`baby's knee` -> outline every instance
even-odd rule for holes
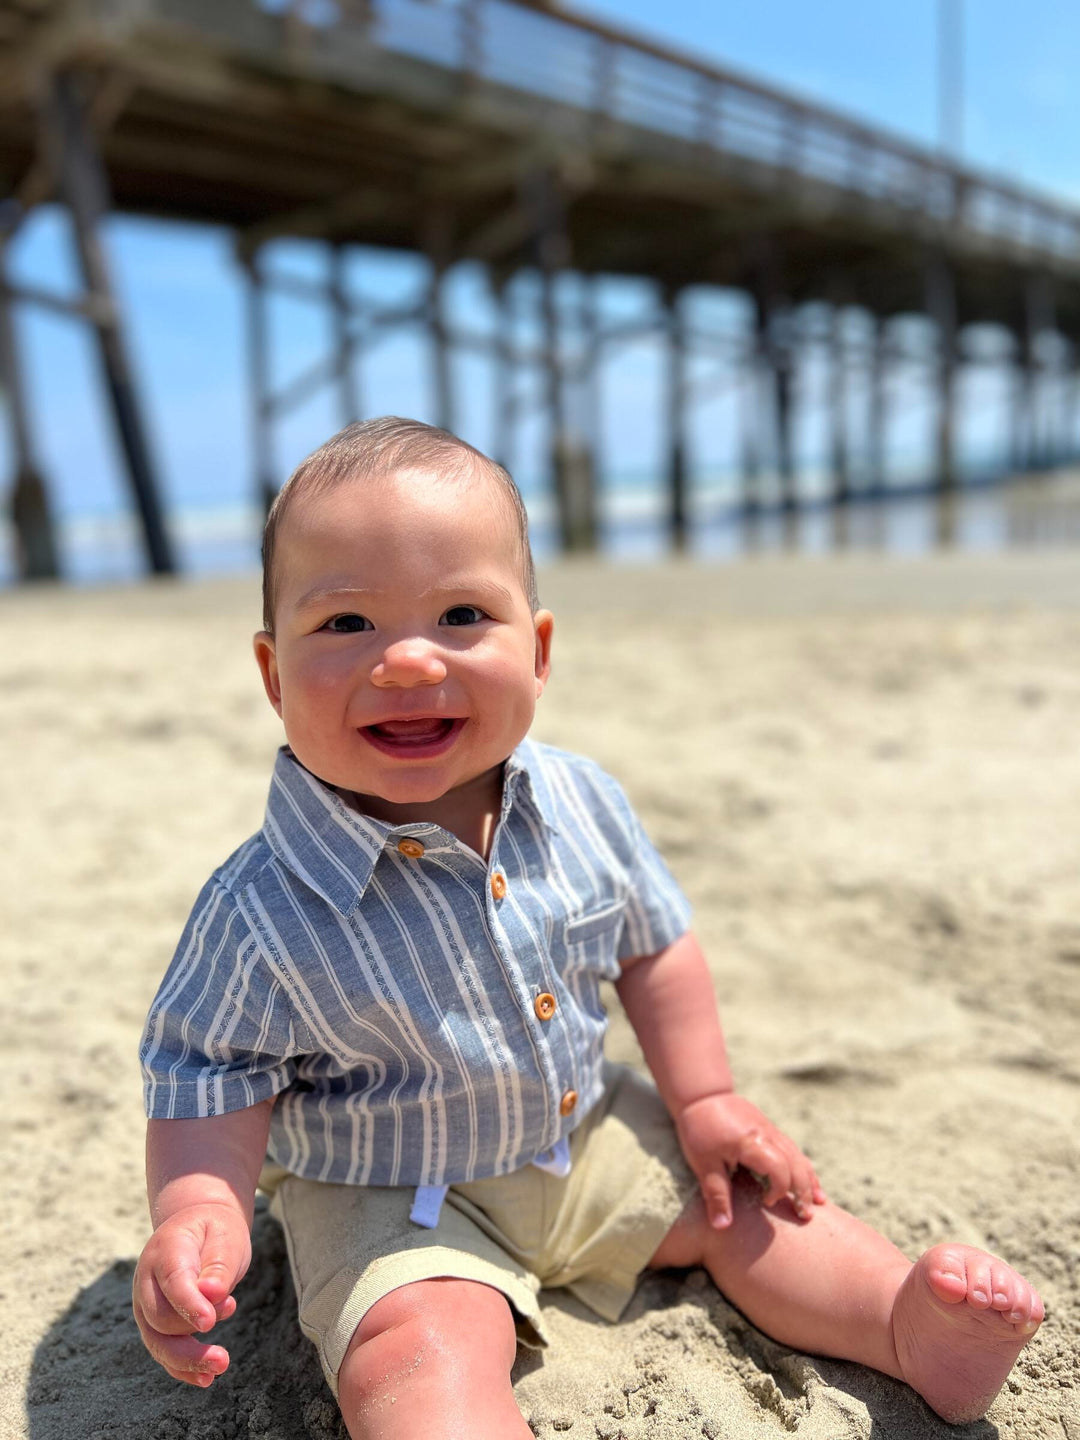
[[[400,1385],[435,1384],[465,1375],[508,1374],[516,1355],[516,1334],[510,1305],[500,1292],[485,1284],[447,1277],[408,1283],[382,1297],[364,1316],[353,1335],[338,1376],[339,1395],[344,1403],[347,1393],[356,1402],[376,1403]]]

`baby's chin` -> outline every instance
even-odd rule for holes
[[[406,760],[392,766],[392,772],[375,775],[370,770],[344,764],[321,764],[318,757],[307,758],[301,749],[291,746],[295,756],[312,775],[351,802],[369,802],[373,808],[382,805],[406,805],[435,802],[441,799],[461,783],[457,776],[448,779],[445,768],[418,760]]]
[[[353,806],[378,818],[403,822],[425,818],[415,813],[418,807],[433,806],[452,798],[460,790],[468,790],[473,781],[456,781],[448,785],[444,778],[417,774],[396,778],[392,784],[381,784],[378,789],[364,787],[362,780],[358,784],[338,783],[333,786]],[[479,784],[481,776],[474,779]]]
[[[420,805],[434,805],[445,799],[456,787],[425,784],[418,781],[393,787],[377,792],[358,790],[351,791],[359,803],[371,813],[377,813],[379,809],[410,808]]]
[[[455,831],[459,824],[468,825],[471,820],[498,807],[501,792],[504,761],[465,777],[455,776],[449,785],[442,776],[417,774],[394,777],[395,784],[382,784],[377,792],[348,786],[347,801],[374,818],[395,824],[430,821]]]

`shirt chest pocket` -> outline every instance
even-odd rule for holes
[[[607,979],[616,980],[619,975],[618,947],[624,921],[625,903],[619,898],[581,915],[572,917],[563,923],[561,938],[557,933],[555,939],[556,963],[564,973],[585,970]]]

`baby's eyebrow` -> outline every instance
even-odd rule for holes
[[[512,594],[508,588],[493,580],[477,577],[454,577],[453,583],[435,586],[420,593],[419,598],[452,597],[474,594],[496,598],[506,603],[512,602]]]
[[[480,577],[454,577],[453,583],[435,586],[419,593],[418,598],[423,599],[443,597],[460,599],[462,595],[473,594],[495,598],[507,604],[512,602],[513,597],[510,589],[495,581]],[[390,593],[379,588],[363,587],[345,583],[331,583],[316,586],[303,594],[297,602],[297,608],[302,610],[325,602],[350,597],[362,600],[375,598]]]
[[[380,592],[370,589],[344,584],[330,584],[317,586],[304,593],[297,602],[297,607],[303,609],[331,598],[350,596],[363,598],[375,595]]]

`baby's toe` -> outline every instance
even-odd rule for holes
[[[1017,1291],[1016,1281],[1019,1279],[1009,1267],[1000,1262],[992,1262],[991,1267],[991,1281],[992,1307],[995,1311],[1004,1312],[1013,1310],[1020,1301]]]
[[[921,1261],[930,1290],[942,1301],[950,1305],[960,1304],[967,1299],[968,1283],[966,1254],[962,1248],[942,1243],[928,1251]]]
[[[1014,1276],[1014,1289],[1011,1306],[1005,1317],[1018,1328],[1034,1331],[1042,1321],[1045,1313],[1042,1301],[1036,1291],[1021,1276]]]
[[[973,1254],[968,1256],[967,1266],[968,1300],[975,1308],[984,1309],[989,1308],[993,1302],[993,1280],[990,1256]]]

